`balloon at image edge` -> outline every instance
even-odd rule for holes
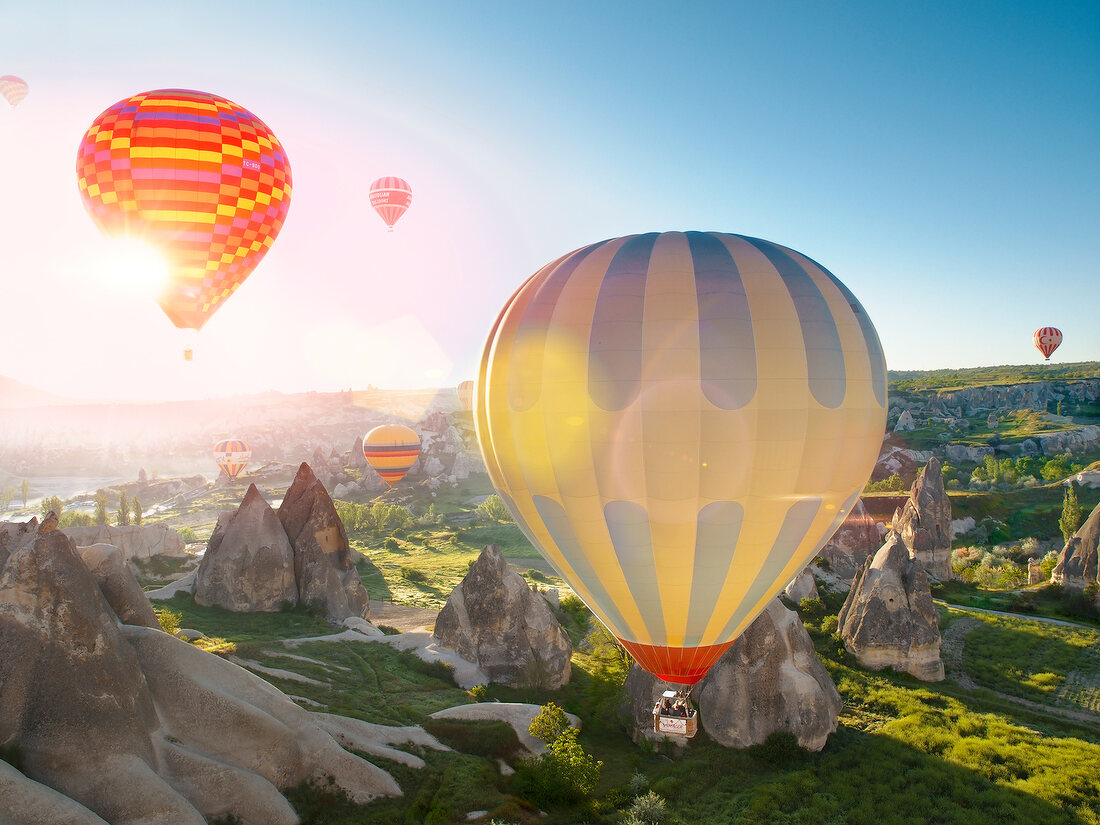
[[[26,81],[19,77],[12,75],[0,76],[0,93],[13,109],[24,100],[28,93],[29,87]]]
[[[388,227],[388,231],[392,232],[395,223],[401,218],[411,205],[412,193],[410,185],[404,180],[397,177],[390,176],[377,179],[371,184],[369,195],[371,205]]]
[[[246,109],[218,95],[193,90],[169,89],[146,92],[121,100],[99,115],[83,136],[78,152],[76,168],[82,202],[104,235],[134,237],[155,246],[168,260],[170,276],[157,302],[175,326],[198,331],[255,270],[281,230],[289,208],[292,185],[291,170],[283,147],[267,126]]]
[[[226,439],[216,443],[213,449],[214,460],[229,479],[235,479],[246,467],[251,457],[251,450],[248,444],[242,439]]]
[[[363,436],[363,453],[367,462],[390,487],[400,481],[411,468],[419,456],[421,441],[417,433],[410,428],[402,425],[389,424],[376,427]]]
[[[460,382],[457,386],[456,390],[460,403],[465,410],[471,410],[473,406],[474,382],[470,380]]]
[[[1060,345],[1063,339],[1063,335],[1059,329],[1052,327],[1044,327],[1036,330],[1033,334],[1033,344],[1044,356],[1047,361],[1053,353]]]
[[[720,233],[670,232],[616,238],[576,250],[545,266],[518,289],[501,311],[486,341],[476,385],[474,424],[490,478],[525,534],[645,670],[668,682],[693,685],[830,538],[855,503],[875,464],[886,424],[886,364],[874,326],[852,293],[824,268],[796,251],[759,239]]]

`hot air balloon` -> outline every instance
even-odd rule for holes
[[[21,78],[11,75],[0,76],[0,93],[7,101],[13,109],[26,97],[29,89],[28,84]]]
[[[1062,341],[1063,337],[1059,329],[1052,327],[1043,327],[1035,331],[1033,335],[1033,341],[1034,345],[1044,356],[1045,360],[1049,360],[1052,353],[1058,348]]]
[[[248,444],[240,439],[226,439],[216,443],[213,449],[213,454],[216,462],[229,479],[235,479],[246,467],[251,457],[251,450]]]
[[[460,402],[464,409],[468,410],[472,409],[473,405],[474,381],[467,380],[460,383],[457,387],[457,394]]]
[[[696,683],[778,592],[798,574],[848,515],[875,465],[887,417],[886,365],[876,331],[854,295],[826,269],[798,252],[761,239],[710,232],[668,232],[623,237],[583,247],[543,267],[520,287],[499,313],[482,353],[474,415],[479,444],[493,484],[529,539],[646,671],[681,687]]]
[[[283,147],[265,124],[244,108],[218,95],[197,91],[170,89],[140,93],[115,104],[98,116],[84,136],[76,158],[79,189],[86,209],[104,234],[137,236],[158,248],[166,257],[172,272],[157,301],[176,327],[199,330],[245,281],[274,242],[286,218],[291,196],[291,171]]]
[[[421,441],[416,432],[406,426],[390,424],[377,426],[363,437],[363,451],[366,461],[390,487],[402,479],[416,461],[419,454]]]
[[[371,186],[369,195],[371,205],[386,224],[391,233],[396,222],[407,210],[411,204],[412,196],[412,190],[408,183],[401,178],[393,177],[383,177],[374,181]]]

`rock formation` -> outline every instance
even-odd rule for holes
[[[294,570],[299,604],[318,607],[330,620],[339,622],[350,616],[364,617],[369,609],[369,599],[356,570],[344,527],[326,490],[306,463],[302,463],[278,510],[278,517],[293,548]]]
[[[828,564],[831,571],[841,578],[850,582],[861,567],[865,559],[881,546],[883,537],[879,524],[872,519],[861,498],[857,500],[851,511],[837,531],[822,548],[819,554]]]
[[[914,430],[916,427],[911,411],[905,409],[900,415],[894,428],[894,432],[905,432]]]
[[[108,544],[117,548],[122,552],[125,559],[145,559],[155,555],[183,555],[186,547],[176,531],[162,524],[155,525],[127,526],[100,525],[84,527],[64,527],[62,531],[75,541],[77,546],[90,546],[94,544]]]
[[[830,733],[836,730],[842,703],[838,692],[816,654],[813,644],[796,614],[776,599],[763,611],[692,690],[692,699],[698,707],[701,725],[712,739],[727,747],[743,748],[764,742],[771,733],[784,730],[796,736],[801,747],[815,751],[823,748]],[[628,714],[636,736],[657,737],[653,732],[652,707],[667,684],[633,665],[624,686]]]
[[[787,586],[784,590],[785,596],[797,605],[804,599],[815,599],[820,597],[812,572],[807,568],[797,575]]]
[[[277,612],[285,603],[296,604],[298,600],[293,549],[281,522],[254,484],[250,484],[238,510],[220,515],[196,575],[193,593],[196,602],[201,605],[215,605],[237,612]]]
[[[19,823],[122,823],[204,825],[209,818],[231,816],[246,825],[291,825],[299,819],[279,791],[305,780],[329,777],[355,801],[366,802],[381,795],[401,795],[390,775],[344,750],[331,736],[332,717],[323,725],[269,684],[232,664],[149,627],[121,623],[72,541],[59,531],[39,532],[34,525],[0,530],[4,556],[0,563],[0,747],[19,749],[20,769],[0,762],[0,821]],[[86,555],[108,571],[123,569],[120,553],[90,547]]]
[[[874,557],[867,560],[855,580],[838,618],[840,634],[847,650],[855,655],[864,666],[877,670],[888,667],[911,674],[924,681],[941,681],[944,677],[944,669],[940,654],[940,637],[937,612],[933,604],[927,575],[919,563],[910,557],[908,550],[895,533],[891,533],[883,546]]]
[[[1100,555],[1100,505],[1099,503],[1078,530],[1065,545],[1052,572],[1051,581],[1062,585],[1068,590],[1083,590],[1091,584],[1100,583],[1098,556]]]
[[[160,629],[159,621],[149,601],[119,549],[108,544],[97,544],[87,547],[77,547],[77,553],[95,579],[98,587],[112,609],[122,623]]]
[[[556,689],[567,683],[570,677],[571,642],[542,597],[529,589],[524,579],[506,563],[496,545],[486,547],[448,599],[436,620],[433,634],[439,644],[476,663],[495,682],[523,686],[528,685]]]
[[[944,488],[940,462],[933,456],[921,470],[912,486],[909,499],[895,515],[894,530],[913,558],[932,576],[942,581],[950,580],[952,573],[950,563],[952,536],[952,521],[950,500]]]
[[[1044,578],[1041,565],[1041,560],[1034,558],[1028,558],[1028,585],[1035,585],[1043,582]]]

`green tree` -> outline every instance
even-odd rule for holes
[[[51,511],[55,513],[60,521],[63,511],[63,503],[58,496],[52,496],[44,498],[40,505],[40,511],[44,519]]]
[[[1084,510],[1078,500],[1075,486],[1072,482],[1065,488],[1062,513],[1059,523],[1061,531],[1067,543],[1079,527],[1084,516]]]
[[[7,510],[14,499],[16,494],[16,491],[14,487],[5,487],[0,490],[0,505],[2,505],[2,510],[7,512]]]
[[[133,515],[133,523],[138,526],[142,525],[143,521],[143,508],[141,503],[135,495],[131,502],[131,507]]]
[[[483,502],[477,506],[476,511],[480,516],[503,523],[513,523],[513,517],[500,496],[496,494],[492,494]]]
[[[22,506],[26,508],[29,497],[30,484],[28,479],[22,479],[20,487],[20,491],[22,502]]]
[[[549,744],[553,743],[563,732],[571,727],[569,720],[563,709],[551,702],[540,707],[540,712],[532,721],[529,727],[529,733]]]
[[[107,492],[103,490],[98,490],[94,497],[95,507],[94,506],[93,522],[97,525],[106,525],[108,522],[108,514],[107,510],[108,502],[108,497]]]
[[[124,492],[120,492],[119,497],[119,507],[117,515],[117,522],[118,526],[128,526],[130,523],[130,507],[128,499]]]

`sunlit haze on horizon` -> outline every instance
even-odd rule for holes
[[[472,377],[492,321],[514,288],[544,264],[586,243],[637,232],[698,229],[754,235],[794,248],[827,267],[856,294],[875,323],[891,370],[1041,362],[1030,338],[1036,327],[1057,326],[1066,336],[1052,362],[1100,359],[1096,304],[1100,289],[1100,6],[1094,2],[913,5],[871,3],[599,3],[556,6],[500,3],[126,3],[40,2],[7,8],[0,50],[0,73],[25,77],[31,90],[16,109],[0,104],[0,375],[70,398],[157,399],[216,397],[255,392],[450,386]],[[138,258],[100,234],[81,204],[75,173],[76,149],[86,129],[105,108],[137,92],[166,88],[198,89],[225,96],[264,120],[286,149],[295,181],[286,225],[254,273],[196,336],[176,329],[157,305]],[[369,183],[382,175],[400,176],[413,186],[413,204],[391,234],[369,205]]]

